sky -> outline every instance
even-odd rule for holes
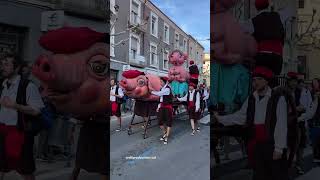
[[[182,29],[188,34],[192,35],[195,39],[199,41],[201,45],[203,45],[205,49],[205,53],[210,51],[210,41],[205,39],[209,39],[210,35],[210,0],[151,0],[154,4]]]

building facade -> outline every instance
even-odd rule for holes
[[[305,74],[306,79],[320,78],[320,69],[319,71],[320,63],[319,59],[320,55],[320,27],[319,29],[320,21],[320,0],[297,0],[298,14],[298,33],[301,38],[300,39],[297,44],[298,54],[298,72]],[[314,16],[314,20],[312,23],[313,10],[316,9]],[[309,25],[311,27],[308,29]]]
[[[47,31],[66,26],[71,26],[75,27],[86,26],[100,32],[106,32],[105,19],[106,21],[106,11],[105,11],[107,0],[84,0],[80,1],[74,0],[62,0],[58,1],[54,0],[18,0],[14,1],[10,0],[0,0],[0,57],[6,52],[11,52],[16,53],[24,60],[33,63],[36,59],[43,51],[43,50],[38,43],[40,36]]]
[[[110,20],[115,24],[111,27],[111,77],[120,80],[122,72],[128,69],[136,69],[148,73],[155,74],[161,76],[166,76],[170,67],[168,55],[173,49],[178,49],[184,52],[188,53],[189,42],[190,36],[178,26],[156,6],[151,1],[135,0],[110,0],[110,7],[113,12]],[[186,62],[184,67],[188,68],[188,62]],[[195,48],[198,48],[198,44]]]

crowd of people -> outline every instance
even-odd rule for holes
[[[159,102],[156,102],[157,107],[154,109],[157,113],[158,124],[163,134],[160,139],[164,144],[168,144],[168,138],[170,134],[173,124],[173,114],[178,113],[178,109],[174,107],[174,103],[179,102],[183,102],[188,112],[192,131],[190,135],[195,135],[195,131],[200,132],[200,127],[198,121],[203,114],[207,106],[207,101],[209,98],[209,88],[207,88],[205,84],[201,84],[198,86],[192,82],[189,83],[189,89],[184,97],[177,97],[173,96],[173,95],[169,80],[167,77],[160,77],[162,87],[160,91],[151,91],[150,93],[159,97]],[[112,108],[112,112],[111,116],[115,116],[117,118],[119,127],[115,130],[119,132],[122,130],[121,107],[124,102],[124,97],[126,97],[126,92],[117,84],[115,79],[111,79],[110,83],[111,87],[110,92],[110,99]],[[136,103],[134,108],[130,105],[130,109],[134,111],[138,111],[140,115],[141,111],[148,111],[154,102],[147,102],[141,103],[138,99],[138,103]],[[143,113],[142,112],[145,124],[148,118],[146,115],[149,113]],[[130,104],[136,100],[130,98]],[[142,126],[145,128],[146,125]]]
[[[214,146],[217,146],[219,139],[224,136],[238,136],[243,137],[249,164],[253,171],[253,180],[287,179],[291,178],[289,171],[293,166],[298,174],[304,174],[303,163],[305,150],[310,143],[313,149],[313,163],[319,163],[319,149],[320,135],[318,98],[319,96],[319,79],[314,79],[308,86],[305,81],[305,75],[294,72],[289,72],[285,74],[286,78],[285,84],[279,84],[277,77],[283,70],[283,52],[285,36],[284,23],[290,13],[277,12],[273,10],[269,11],[269,0],[255,0],[255,6],[258,13],[246,25],[246,34],[255,40],[256,46],[253,50],[255,51],[254,55],[247,57],[252,59],[253,67],[249,67],[249,71],[252,72],[252,92],[249,93],[247,98],[238,111],[225,115],[223,110],[212,108],[213,122],[213,134],[215,138]]]

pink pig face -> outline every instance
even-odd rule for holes
[[[36,62],[33,68],[33,73],[42,83],[45,93],[59,111],[70,113],[82,117],[89,116],[93,114],[105,112],[108,107],[109,101],[107,89],[109,89],[109,80],[107,76],[109,67],[108,52],[106,49],[109,49],[108,45],[104,43],[96,43],[86,50],[70,54],[51,54],[41,55]]]
[[[169,62],[175,66],[179,66],[183,64],[187,59],[188,58],[187,54],[182,53],[180,50],[174,50],[174,51],[170,53],[169,58]]]
[[[149,75],[140,75],[134,78],[125,78],[120,81],[120,85],[124,90],[126,95],[132,98],[137,99],[142,99],[148,101],[154,101],[159,100],[159,97],[151,94],[150,92],[153,91],[159,91],[161,88],[161,82],[159,77],[152,75],[147,74]]]
[[[124,89],[127,96],[134,98],[142,98],[148,96],[148,91],[149,93],[148,86],[148,81],[146,77],[147,76],[141,75],[140,76],[130,79],[122,79],[120,82],[120,86]]]

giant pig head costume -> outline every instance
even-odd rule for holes
[[[122,77],[123,75],[123,79],[120,81],[120,85],[124,90],[126,95],[132,98],[147,101],[157,101],[159,100],[159,96],[152,95],[150,91],[159,91],[161,88],[161,81],[159,77],[151,74],[146,74],[137,70],[129,70],[124,72],[123,71]]]
[[[211,47],[213,47],[214,61],[215,59],[218,63],[227,64],[231,64],[240,63],[246,58],[255,56],[256,51],[256,44],[255,40],[251,35],[247,34],[242,30],[240,25],[233,16],[229,10],[236,4],[237,0],[214,0],[211,6]]]
[[[169,63],[173,65],[172,66],[169,70],[169,81],[175,81],[184,82],[188,80],[189,78],[189,74],[183,66],[182,66],[187,59],[188,59],[188,55],[184,53],[179,50],[175,50],[171,52],[169,56]]]
[[[39,57],[33,67],[33,73],[41,82],[48,99],[54,104],[59,111],[70,113],[77,117],[87,117],[106,112],[109,102],[109,95],[107,91],[109,85],[107,73],[109,68],[109,57],[108,53],[109,47],[107,43],[107,34],[94,31],[88,28],[79,28],[66,27],[51,31],[50,31],[42,36],[39,41],[40,45],[49,52],[40,56]]]

